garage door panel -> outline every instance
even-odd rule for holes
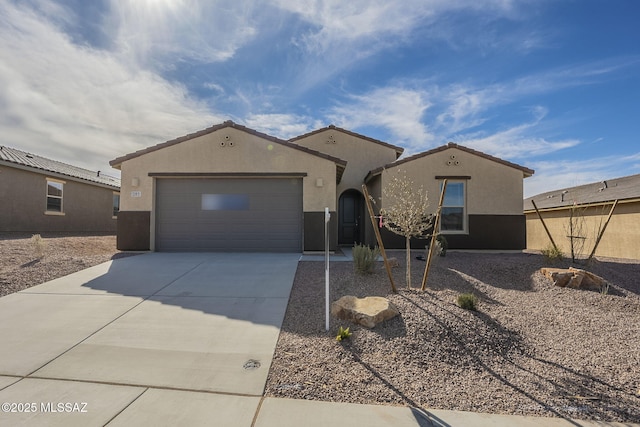
[[[158,179],[156,187],[156,250],[165,251],[261,251],[300,252],[302,245],[302,179],[270,179]]]

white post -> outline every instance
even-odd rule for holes
[[[325,322],[326,331],[329,331],[329,318],[330,314],[329,299],[330,299],[329,292],[329,226],[330,216],[329,209],[327,206],[325,209],[325,268],[325,295],[326,305],[325,310],[326,324]]]

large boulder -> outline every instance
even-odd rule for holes
[[[358,298],[354,296],[344,296],[332,303],[331,310],[331,314],[337,318],[350,321],[359,324],[368,328],[372,328],[379,323],[397,316],[399,313],[398,309],[387,299],[382,297],[372,297]]]
[[[600,291],[605,286],[606,282],[603,278],[587,271],[580,269],[569,267],[568,269],[554,268],[540,268],[541,273],[553,281],[555,286],[579,289],[587,289]]]

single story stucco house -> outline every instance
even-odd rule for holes
[[[365,210],[362,186],[366,182],[379,207],[384,206],[382,191],[392,172],[403,169],[408,177],[428,189],[435,212],[442,179],[450,179],[447,195],[449,220],[444,227],[452,248],[524,249],[525,245],[525,221],[522,209],[522,181],[534,171],[453,143],[399,161],[403,148],[333,126],[329,126],[289,140],[282,140],[232,122],[227,122],[114,159],[109,164],[121,170],[122,196],[118,225],[118,248],[122,250],[193,251],[316,251],[324,249],[324,210],[327,206],[331,212],[330,231],[331,248],[358,243],[375,244],[373,230]],[[392,235],[385,235],[385,241],[392,247],[402,247]]]
[[[53,233],[89,233],[112,234],[116,233],[120,194],[120,179],[92,171],[5,146],[0,146],[0,232]]]
[[[550,240],[532,202],[534,202],[556,245],[568,256],[571,251],[571,235],[570,218],[574,217],[573,238],[583,257],[588,256],[593,249],[598,233],[603,227],[610,213],[611,218],[598,245],[595,256],[640,260],[640,174],[550,191],[524,199],[524,212],[526,216],[527,234],[527,250],[541,250],[551,246]],[[616,199],[618,203],[612,213],[611,211]]]

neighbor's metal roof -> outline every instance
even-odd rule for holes
[[[0,146],[0,160],[25,167],[67,176],[94,183],[100,184],[119,189],[120,187],[120,179],[97,172],[85,169],[67,164],[6,146]]]
[[[533,205],[531,201],[535,201],[536,206],[540,209],[549,209],[567,207],[577,205],[595,204],[617,200],[624,200],[640,198],[640,174],[620,178],[610,179],[588,184],[556,190],[536,195],[528,198],[524,200],[524,211],[529,211],[534,209]]]

